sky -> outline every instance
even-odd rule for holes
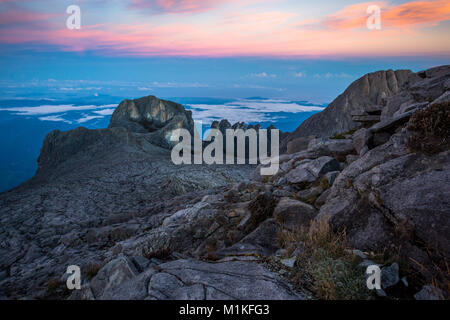
[[[319,103],[329,102],[352,82],[366,73],[382,69],[410,69],[417,71],[434,66],[450,63],[450,2],[446,0],[418,1],[384,1],[366,2],[346,0],[335,1],[261,0],[82,0],[22,1],[0,0],[0,93],[6,98],[20,98],[32,96],[52,98],[88,95],[102,95],[136,97],[152,94],[164,97],[225,97],[242,98],[256,96],[275,98],[302,99]],[[80,7],[80,28],[67,28],[67,21],[73,14],[66,10],[72,5]],[[379,16],[372,10],[379,7]]]

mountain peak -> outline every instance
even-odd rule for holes
[[[121,102],[114,112],[110,121],[109,128],[118,127],[124,127],[133,132],[138,133],[145,133],[154,132],[167,126],[176,124],[191,131],[194,127],[191,111],[186,111],[182,105],[174,102],[160,99],[152,95],[132,100],[125,100]]]

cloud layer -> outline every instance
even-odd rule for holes
[[[63,105],[44,105],[29,107],[22,107],[0,108],[0,112],[8,112],[15,115],[31,117],[36,116],[40,121],[62,122],[70,124],[75,123],[81,124],[96,119],[101,119],[111,115],[114,111],[117,105],[113,104],[105,105],[87,105],[77,106],[70,104],[65,104]]]
[[[222,104],[187,104],[186,108],[193,111],[193,117],[195,121],[201,121],[205,124],[209,124],[216,120],[226,119],[233,123],[242,121],[247,123],[256,122],[275,122],[278,120],[288,118],[290,114],[317,112],[322,111],[325,107],[317,105],[304,105],[287,100],[275,99],[258,99],[241,99]],[[32,117],[34,116],[43,121],[74,123],[82,124],[92,120],[105,118],[112,115],[117,105],[85,105],[77,106],[76,105],[43,105],[32,107],[24,107],[0,108],[0,112],[8,112],[15,115]]]
[[[244,99],[222,104],[189,104],[188,108],[193,110],[193,116],[194,120],[203,122],[203,124],[208,124],[216,120],[226,119],[232,123],[241,122],[251,123],[252,122],[271,122],[286,118],[288,114],[307,112],[317,112],[321,111],[325,108],[321,106],[308,106],[285,100],[263,99],[249,99],[251,100]]]

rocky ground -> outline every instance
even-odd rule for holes
[[[191,115],[178,105],[151,97],[123,102],[114,114],[109,128],[101,130],[78,129],[71,131],[49,133],[43,146],[37,176],[15,189],[0,195],[0,294],[3,298],[72,299],[422,299],[446,299],[449,291],[448,261],[450,246],[450,164],[449,145],[450,67],[442,67],[415,74],[408,72],[395,73],[395,84],[391,72],[371,74],[357,81],[367,82],[362,92],[359,85],[352,85],[354,92],[346,91],[347,96],[363,95],[352,108],[365,122],[348,122],[349,131],[336,134],[289,136],[283,142],[289,152],[280,156],[280,170],[274,177],[259,176],[260,168],[249,166],[173,165],[170,159],[170,132],[177,127],[192,129]],[[382,289],[370,293],[365,284],[365,268],[373,263],[382,267]],[[65,288],[66,269],[71,263],[82,268],[82,289],[71,292]],[[340,97],[332,105],[345,110]]]

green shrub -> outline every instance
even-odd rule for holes
[[[325,249],[321,248],[317,248],[313,254],[313,260],[306,261],[306,269],[312,278],[314,291],[321,299],[334,300],[357,300],[367,298],[366,281],[362,270],[352,263],[352,258],[348,256],[344,255],[340,257]]]
[[[343,133],[337,134],[329,138],[332,139],[338,139],[336,140],[342,139],[346,139],[345,135],[352,135],[358,130],[356,129],[352,129],[348,131]]]
[[[370,297],[366,287],[364,271],[357,266],[361,259],[346,251],[346,232],[334,233],[327,219],[320,221],[312,221],[308,230],[303,230],[300,237],[299,235],[289,237],[298,241],[301,237],[306,247],[297,258],[293,278],[294,285],[302,286],[306,275],[309,280],[310,289],[315,293],[316,297],[320,299],[333,300],[366,299]]]

